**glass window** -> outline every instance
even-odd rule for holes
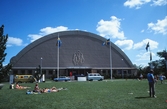
[[[25,76],[23,77],[27,79],[28,77],[29,76]]]

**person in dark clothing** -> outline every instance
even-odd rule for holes
[[[154,74],[153,76],[154,71],[152,70],[147,74],[147,78],[149,85],[149,93],[150,97],[152,97],[156,98],[155,93],[155,86],[154,82],[155,84],[154,79]]]

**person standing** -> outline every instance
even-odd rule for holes
[[[147,74],[147,78],[149,85],[149,93],[150,97],[152,97],[156,98],[155,93],[155,89],[154,78],[154,74],[153,76],[154,71],[152,70]]]
[[[70,79],[73,80],[73,76],[72,78],[73,75],[71,71],[70,74]]]
[[[140,75],[140,80],[144,79],[143,78],[143,75],[141,73]]]
[[[163,82],[163,78],[164,78],[162,74],[159,76],[159,81],[160,79],[162,85]]]

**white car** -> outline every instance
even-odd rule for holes
[[[104,79],[103,76],[102,76],[98,73],[88,73],[87,80],[90,81],[97,80],[98,81],[102,81]]]

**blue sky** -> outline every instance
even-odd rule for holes
[[[7,54],[4,64],[8,64],[11,58],[16,55],[26,46],[39,38],[51,33],[60,31],[73,30],[80,30],[89,32],[100,35],[108,39],[108,38],[120,48],[122,49],[132,62],[133,64],[145,66],[148,65],[149,59],[149,52],[146,52],[145,48],[147,43],[149,42],[153,58],[153,61],[160,59],[156,54],[157,52],[162,50],[167,49],[167,0],[0,0],[0,25],[5,24],[4,35],[8,34],[9,35],[6,52]]]

